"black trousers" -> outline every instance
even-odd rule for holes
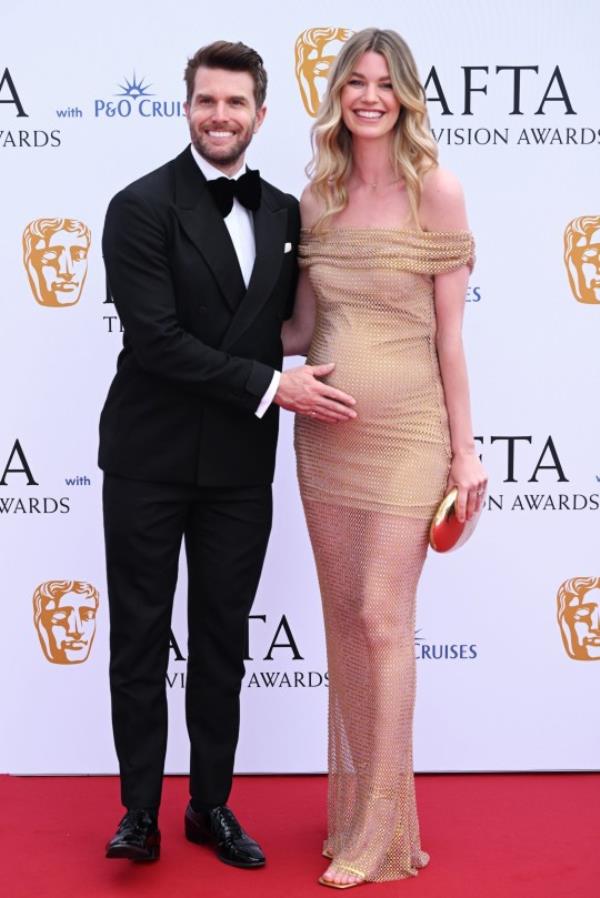
[[[271,487],[214,488],[136,481],[105,474],[103,492],[104,521],[110,616],[110,678],[113,730],[120,768],[122,801],[127,808],[159,807],[167,736],[166,676],[169,652],[171,615],[182,537],[185,541],[188,570],[188,654],[186,684],[186,717],[191,746],[190,791],[194,804],[210,807],[226,803],[230,790],[239,728],[239,696],[244,670],[247,620],[258,585],[271,525],[272,507]]]

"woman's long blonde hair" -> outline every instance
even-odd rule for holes
[[[394,129],[391,147],[391,163],[395,176],[404,179],[412,216],[417,226],[423,174],[437,165],[437,146],[430,130],[423,88],[420,83],[415,62],[408,46],[396,31],[368,28],[354,34],[342,48],[331,70],[327,87],[312,133],[313,158],[307,169],[313,190],[323,204],[323,211],[315,224],[317,232],[325,230],[328,221],[346,207],[348,201],[347,182],[352,169],[352,136],[342,120],[341,93],[360,56],[369,51],[381,54],[386,60],[394,93],[401,106],[399,116]]]

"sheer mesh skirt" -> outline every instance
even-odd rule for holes
[[[412,752],[412,726],[415,696],[415,593],[427,549],[427,521],[342,506],[304,498],[304,506],[319,577],[325,621],[329,671],[329,760],[328,835],[323,851],[334,859],[335,867],[373,881],[403,878],[414,874],[429,861],[427,854],[421,850],[415,799]]]

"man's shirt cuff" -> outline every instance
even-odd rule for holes
[[[281,375],[281,372],[275,370],[271,382],[267,390],[263,396],[255,413],[258,418],[262,418],[270,406],[278,389]]]

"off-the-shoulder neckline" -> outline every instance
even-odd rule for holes
[[[339,227],[329,228],[321,234],[315,234],[314,229],[310,228],[302,227],[301,231],[311,235],[320,237],[340,233],[400,233],[415,234],[421,236],[466,236],[471,237],[473,233],[469,230],[437,231],[412,228],[358,227],[347,227]]]

